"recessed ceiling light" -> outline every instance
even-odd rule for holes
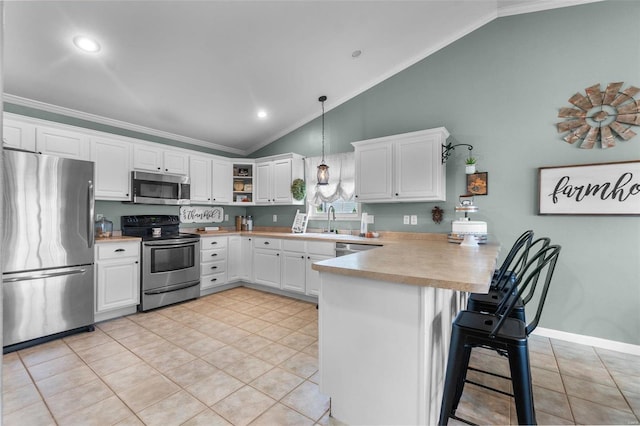
[[[261,110],[257,112],[257,114],[258,118],[259,118],[263,119],[267,117],[267,112],[263,110]]]
[[[101,50],[100,44],[96,41],[88,37],[84,36],[76,36],[73,40],[75,46],[83,51],[91,53],[95,53]]]
[[[351,58],[356,58],[361,57],[359,56],[363,53],[362,50],[357,49],[359,50],[354,50],[351,55],[353,57]]]

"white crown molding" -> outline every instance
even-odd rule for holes
[[[601,348],[634,355],[640,355],[640,346],[636,345],[589,336],[582,335],[556,330],[539,327],[537,327],[532,334],[555,339]]]
[[[498,16],[501,17],[535,12],[552,9],[574,6],[591,3],[604,1],[606,0],[532,0],[527,2],[518,3],[511,5],[500,5],[498,8]],[[498,2],[503,4],[508,2]]]
[[[487,24],[498,17],[495,11],[484,16],[468,26],[463,28],[451,36],[443,40],[438,44],[399,64],[391,69],[387,72],[368,82],[364,85],[352,92],[334,101],[330,99],[325,103],[325,113],[354,98],[364,92],[435,53],[454,42]],[[310,122],[322,114],[313,114],[300,120],[262,142],[255,145],[248,152],[254,152]]]
[[[243,156],[247,155],[247,151],[200,140],[154,129],[138,125],[93,114],[87,113],[64,107],[4,93],[4,102],[15,104],[62,115],[128,130],[164,138],[190,144]]]

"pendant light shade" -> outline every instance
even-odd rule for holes
[[[324,117],[325,119],[324,103],[328,97],[322,96],[318,99],[321,103],[322,107],[322,159],[320,164],[317,168],[317,181],[318,185],[327,185],[329,182],[329,167],[325,163],[325,155],[324,144],[325,140],[324,133],[325,135]]]

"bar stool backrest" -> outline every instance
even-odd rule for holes
[[[501,289],[509,280],[510,282],[508,274],[513,274],[518,275],[526,264],[527,257],[522,255],[523,253],[527,253],[532,242],[534,232],[531,230],[527,230],[516,240],[499,269],[494,282],[496,288]]]
[[[515,284],[517,291],[513,291],[505,298],[506,302],[500,305],[496,313],[499,319],[490,333],[490,337],[495,337],[498,333],[519,299],[526,293],[528,298],[532,298],[534,293],[539,290],[539,297],[535,315],[532,318],[526,325],[526,335],[528,336],[535,328],[539,321],[543,307],[561,248],[559,245],[549,245],[540,250],[528,260],[520,275],[518,276]],[[538,283],[542,277],[543,286],[538,290]],[[540,239],[542,245],[545,239]]]

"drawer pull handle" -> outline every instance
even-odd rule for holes
[[[215,253],[210,255],[213,257],[215,257],[219,254]]]
[[[219,267],[216,266],[212,266],[211,269],[216,269]]]
[[[126,249],[119,248],[113,251],[116,252],[124,252],[125,250]]]
[[[217,281],[217,278],[213,278],[209,281],[213,282]]]
[[[217,245],[219,243],[215,241],[214,241],[210,243],[213,245]]]
[[[271,244],[267,241],[268,242],[264,242],[264,245],[268,245]]]

